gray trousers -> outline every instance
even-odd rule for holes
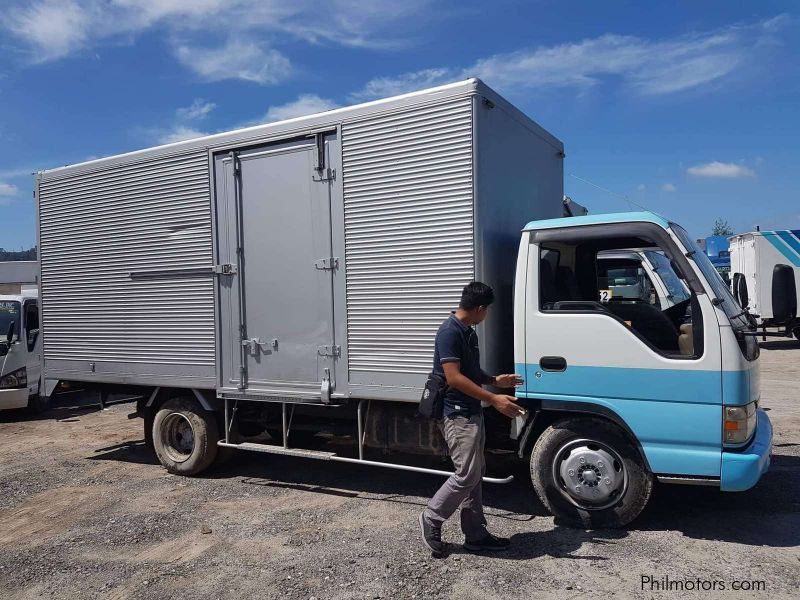
[[[462,529],[467,541],[479,541],[487,535],[486,524],[482,501],[482,478],[485,473],[485,432],[483,414],[479,413],[470,417],[458,416],[451,418],[445,417],[439,425],[449,449],[455,471],[441,487],[429,502],[425,510],[425,517],[432,523],[440,525],[461,506],[460,520]]]

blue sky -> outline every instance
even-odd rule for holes
[[[641,205],[683,223],[695,237],[707,236],[716,217],[726,218],[737,232],[755,228],[800,228],[797,182],[800,171],[800,98],[798,12],[795,2],[560,2],[496,0],[492,2],[403,0],[309,2],[305,0],[5,0],[0,17],[0,248],[19,249],[36,241],[30,172],[208,133],[322,110],[474,76],[482,78],[566,144],[565,192],[594,212],[626,210]]]

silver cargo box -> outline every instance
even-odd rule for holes
[[[484,367],[495,372],[512,370],[512,285],[520,230],[530,220],[562,216],[564,145],[475,78],[411,94],[41,172],[37,176],[44,374],[50,385],[59,380],[213,389],[222,397],[323,402],[351,397],[415,401],[431,365],[435,330],[457,304],[463,285],[476,278],[495,287],[498,302],[480,332]]]

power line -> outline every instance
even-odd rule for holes
[[[613,191],[603,187],[588,180],[569,172],[569,176],[583,182],[611,195],[619,198],[630,204],[631,208],[636,207],[642,210],[648,211],[652,210],[632,200],[627,196]]]

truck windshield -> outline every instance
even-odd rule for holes
[[[669,294],[673,302],[677,304],[689,299],[690,295],[689,291],[673,270],[669,260],[662,252],[651,250],[643,252],[652,265],[654,270],[663,283]]]
[[[12,301],[0,300],[0,341],[5,341],[9,326],[13,321],[14,325],[14,334],[18,336],[20,329],[20,312],[21,310],[20,303],[16,301]]]
[[[697,245],[684,229],[675,223],[671,223],[670,227],[690,254],[690,258],[694,261],[711,287],[716,298],[721,302],[720,306],[726,314],[735,328],[749,328],[745,316],[740,315],[741,310],[726,284],[707,256]]]

